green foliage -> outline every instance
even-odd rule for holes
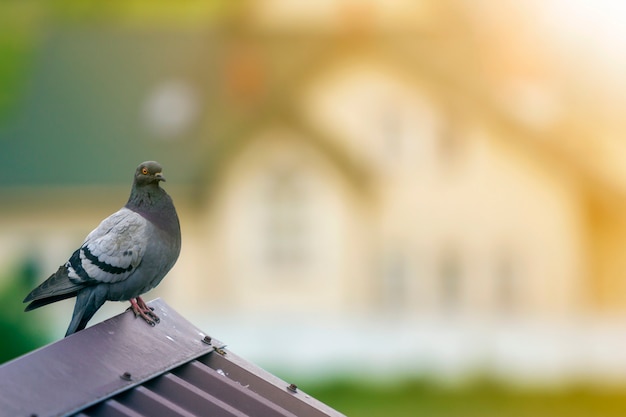
[[[0,364],[35,349],[50,341],[51,337],[45,329],[44,323],[34,320],[35,316],[24,313],[24,305],[22,301],[26,295],[32,288],[34,282],[33,278],[37,272],[33,262],[25,262],[19,270],[8,277],[0,278],[1,285],[0,290],[0,334],[2,338],[0,344]]]
[[[0,3],[0,123],[7,120],[13,114],[25,92],[28,78],[32,69],[32,64],[37,35],[41,24],[41,8],[36,2],[30,1],[24,2],[6,1]]]
[[[81,0],[56,0],[48,3],[42,2],[42,7],[46,9],[52,22],[65,25],[69,24],[88,25],[96,24],[117,25],[136,27],[170,27],[179,28],[202,27],[208,23],[227,17],[238,10],[242,3],[237,1],[213,0],[112,0],[101,2],[92,2]]]
[[[545,417],[620,416],[626,415],[626,388],[610,390],[601,390],[590,387],[574,387],[548,390],[534,389],[517,390],[489,382],[476,382],[459,388],[445,388],[429,382],[416,380],[392,385],[378,385],[352,381],[337,382],[304,388],[307,393],[348,416],[373,417],[417,417],[421,416],[436,417],[501,417]]]

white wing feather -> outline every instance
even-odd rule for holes
[[[125,280],[141,262],[147,243],[147,220],[140,215],[129,209],[123,208],[101,222],[99,226],[90,233],[79,250],[80,266],[74,263],[78,260],[68,262],[69,277],[81,281],[96,281],[104,283],[112,283]],[[81,266],[84,273],[79,272]]]

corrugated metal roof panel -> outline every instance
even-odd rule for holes
[[[8,363],[0,367],[0,416],[31,415],[43,416],[75,415],[83,417],[112,416],[273,416],[342,416],[338,412],[298,390],[291,389],[287,383],[225,349],[220,349],[222,343],[214,339],[204,339],[206,335],[185,320],[160,299],[149,303],[161,318],[161,323],[152,328],[137,320],[129,311]]]

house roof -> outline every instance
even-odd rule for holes
[[[150,159],[159,160],[165,166],[175,166],[179,178],[186,180],[193,177],[203,143],[210,132],[213,120],[206,120],[212,103],[202,102],[195,92],[215,89],[216,84],[214,51],[216,47],[215,37],[208,33],[177,31],[134,32],[111,29],[57,29],[49,31],[35,53],[27,87],[12,118],[0,126],[0,172],[7,180],[4,185],[17,186],[39,185],[126,184],[129,178],[128,167]],[[173,108],[187,108],[188,118],[166,120],[166,133],[163,137],[153,131],[167,118],[162,116]]]
[[[339,416],[343,415],[304,393],[296,387],[276,377],[224,348],[222,342],[208,336],[182,317],[162,300],[158,299],[149,303],[162,320],[156,327],[147,326],[128,311],[0,366],[0,416],[35,416],[39,417],[72,415],[87,416],[130,416],[153,415],[186,416],[200,415],[223,416]]]
[[[359,186],[367,172],[367,167],[352,159],[347,150],[300,116],[294,105],[300,98],[301,89],[319,76],[346,62],[370,58],[387,64],[420,85],[426,78],[436,94],[457,105],[467,107],[489,119],[503,130],[502,136],[550,164],[570,170],[591,191],[612,187],[619,192],[626,180],[594,162],[603,158],[581,158],[569,149],[572,140],[555,140],[551,137],[570,137],[568,132],[535,132],[500,109],[479,81],[478,70],[464,65],[448,66],[450,53],[463,64],[468,58],[458,49],[443,55],[438,40],[423,38],[416,44],[412,35],[407,38],[366,38],[359,42],[350,37],[301,36],[294,40],[291,36],[261,35],[255,32],[221,32],[217,29],[173,30],[131,30],[107,25],[92,27],[52,27],[35,53],[25,92],[11,114],[15,116],[0,125],[0,192],[21,187],[128,185],[128,167],[149,159],[159,160],[168,172],[175,172],[172,183],[194,185],[214,181],[236,152],[244,147],[254,132],[279,122],[305,133],[310,142]],[[178,112],[181,108],[189,110],[187,119]],[[165,120],[164,134],[158,127]],[[467,98],[459,102],[457,94]]]
[[[260,130],[267,126],[284,125],[305,133],[312,144],[351,179],[361,183],[365,170],[352,162],[344,150],[296,116],[291,108],[296,84],[302,80],[301,67],[306,67],[309,54],[294,45],[279,45],[273,49],[256,44],[252,47],[225,42],[222,35],[212,30],[125,30],[113,27],[79,28],[51,28],[36,51],[28,86],[9,120],[0,124],[0,177],[4,178],[0,191],[23,187],[78,186],[127,186],[129,179],[129,168],[144,160],[158,160],[172,176],[172,184],[210,183],[229,160]],[[233,84],[228,74],[252,66],[258,67],[261,86],[259,94],[270,97],[267,102],[253,98],[232,98],[232,91],[242,87]],[[262,58],[269,54],[290,58],[277,62]],[[273,68],[285,62],[293,62],[286,72]]]

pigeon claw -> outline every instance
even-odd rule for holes
[[[131,308],[136,318],[137,317],[140,317],[148,324],[153,327],[160,322],[160,318],[153,312],[154,309],[146,305],[145,301],[140,297],[132,298],[129,300],[131,304]]]

